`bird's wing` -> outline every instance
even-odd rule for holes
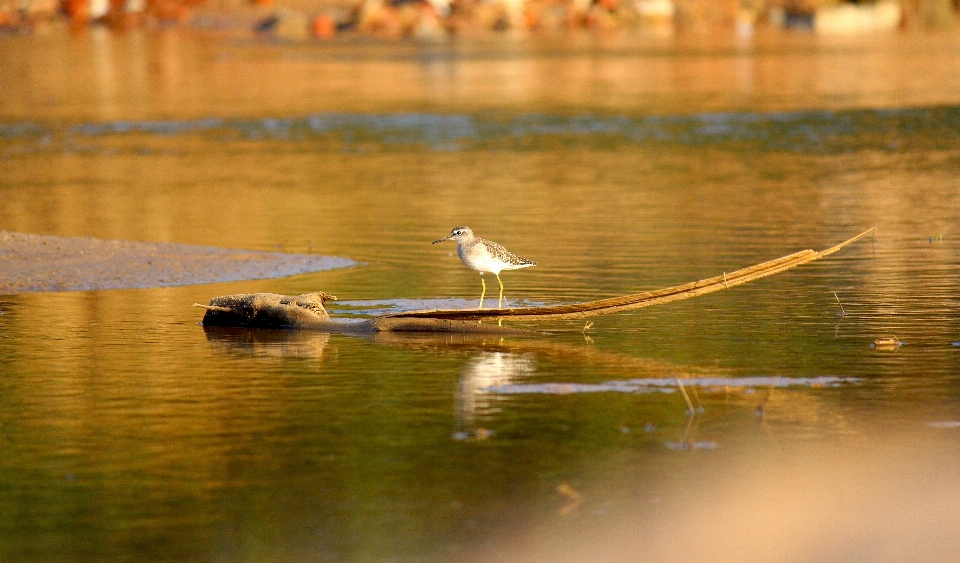
[[[519,257],[502,246],[494,242],[481,238],[481,242],[489,254],[496,259],[505,263],[516,266],[522,266],[527,265],[532,266],[537,264],[533,261]]]

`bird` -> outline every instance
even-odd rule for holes
[[[486,289],[485,283],[483,273],[493,273],[497,278],[500,288],[498,303],[498,308],[502,308],[503,292],[503,285],[499,275],[500,271],[518,269],[538,265],[534,261],[519,257],[497,243],[475,236],[472,230],[465,225],[452,229],[449,235],[432,242],[436,244],[452,238],[458,245],[458,255],[465,265],[474,270],[479,272],[481,277],[482,289],[479,308],[482,308]]]

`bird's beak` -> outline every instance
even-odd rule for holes
[[[431,244],[436,244],[440,242],[442,242],[450,238],[451,238],[452,234],[447,236],[432,242],[434,243]]]

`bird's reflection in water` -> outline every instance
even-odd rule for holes
[[[214,347],[227,352],[266,358],[296,358],[322,360],[331,335],[327,332],[243,328],[204,326],[204,331],[208,340]]]
[[[478,419],[488,414],[497,412],[496,402],[504,400],[504,396],[485,392],[488,387],[513,383],[522,378],[527,377],[535,372],[535,356],[531,353],[521,354],[497,351],[483,351],[469,359],[461,369],[458,390],[458,419],[460,430],[455,437],[463,439],[471,437],[482,438],[488,436],[488,431],[477,427]]]
[[[593,347],[533,337],[506,338],[480,334],[436,333],[387,333],[363,335],[337,335],[336,338],[359,338],[379,344],[438,354],[449,353],[467,359],[460,369],[459,380],[455,390],[457,429],[453,434],[454,440],[481,440],[493,436],[493,432],[483,425],[492,421],[501,404],[510,400],[516,394],[490,391],[490,388],[503,388],[522,383],[535,375],[538,362],[553,361],[603,366],[646,378],[670,379],[683,378],[719,378],[729,375],[720,369],[676,365],[657,360],[600,350]],[[216,327],[203,327],[208,340],[214,347],[229,353],[257,357],[323,359],[325,352],[335,354],[337,347],[328,349],[331,334],[326,332]],[[681,441],[667,447],[702,449],[710,447],[710,443],[693,440],[697,424],[688,424]]]

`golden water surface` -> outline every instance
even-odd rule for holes
[[[0,561],[954,561],[958,556],[960,420],[960,39],[957,35],[820,38],[799,33],[737,41],[700,37],[645,39],[619,37],[435,44],[282,44],[174,30],[112,34],[98,28],[83,36],[49,33],[0,40],[0,230],[311,253],[352,258],[361,266],[273,280],[165,288],[0,295]],[[453,244],[429,245],[461,223],[540,265],[503,275],[508,302],[538,304],[606,297],[693,281],[807,248],[823,249],[875,225],[877,233],[822,262],[714,295],[583,323],[558,323],[537,337],[482,339],[421,336],[362,338],[317,333],[204,329],[193,303],[228,293],[325,291],[341,297],[333,313],[352,315],[425,306],[471,306],[479,296],[479,279],[459,262]],[[905,343],[891,350],[870,346],[886,335]],[[696,412],[690,415],[675,378],[681,378]]]

